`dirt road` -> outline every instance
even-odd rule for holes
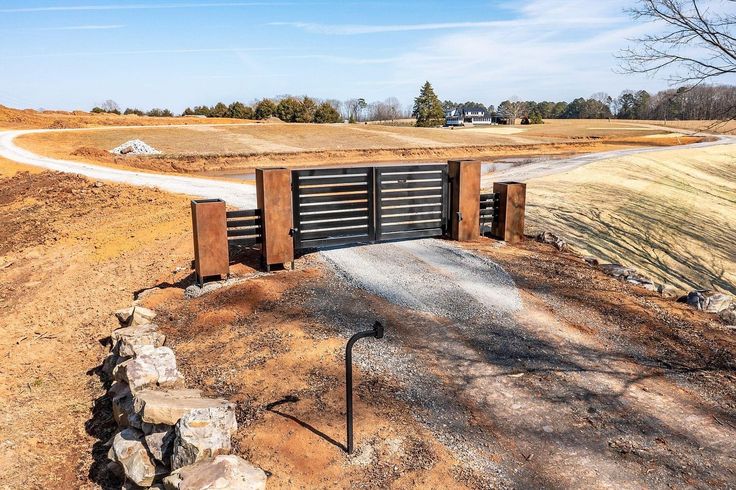
[[[736,137],[719,135],[714,136],[715,140],[669,147],[645,148],[638,148],[585,154],[565,159],[551,159],[536,161],[532,163],[515,166],[504,170],[491,173],[482,177],[482,188],[490,188],[493,182],[506,181],[526,182],[530,180],[571,171],[575,169],[592,163],[610,159],[643,154],[690,148],[704,148],[719,145],[736,143]]]
[[[64,160],[41,156],[20,147],[14,143],[15,138],[24,134],[28,134],[67,131],[90,131],[94,129],[77,129],[54,130],[48,129],[0,131],[0,157],[21,163],[58,171],[82,175],[90,178],[125,184],[159,188],[170,192],[206,198],[221,198],[234,207],[251,208],[256,206],[255,187],[247,184],[211,179],[119,169],[70,160]],[[550,159],[490,174],[483,177],[482,185],[489,188],[493,181],[504,180],[526,181],[530,179],[568,171],[587,164],[614,157],[648,152],[667,151],[669,147],[656,147],[596,153],[565,159]],[[736,141],[730,137],[722,136],[717,141],[678,146],[674,148],[711,146]]]
[[[32,153],[15,145],[13,140],[22,134],[46,132],[53,130],[17,130],[0,132],[0,157],[17,162],[62,172],[77,174],[93,179],[139,186],[158,188],[169,192],[205,198],[220,198],[224,200],[230,205],[241,208],[252,208],[256,206],[256,194],[254,185],[210,179],[132,171],[100,166],[79,162],[49,158]],[[65,131],[85,131],[79,129]]]
[[[736,421],[729,411],[729,396],[722,398],[711,376],[728,376],[734,369],[699,342],[691,341],[692,352],[673,356],[665,344],[657,346],[633,337],[639,321],[664,338],[671,338],[671,316],[646,300],[637,307],[605,306],[612,299],[594,298],[581,280],[581,264],[537,262],[526,268],[516,257],[511,266],[522,270],[510,274],[488,258],[447,242],[425,240],[399,244],[380,244],[322,253],[344,284],[337,284],[329,302],[353,301],[359,289],[394,304],[375,313],[388,320],[386,341],[361,346],[361,367],[403,386],[402,399],[409,401],[416,417],[493,488],[657,488],[673,486],[727,487],[734,477],[736,446]],[[529,271],[536,278],[548,268],[557,279],[530,284]],[[368,323],[368,319],[340,319],[338,323]],[[660,318],[656,321],[642,307],[656,311]]]

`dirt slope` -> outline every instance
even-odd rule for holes
[[[0,482],[10,488],[63,488],[94,487],[89,478],[92,465],[91,448],[96,439],[87,432],[95,428],[87,424],[96,400],[102,393],[96,378],[88,372],[98,364],[104,349],[99,340],[107,336],[115,324],[109,312],[116,307],[130,304],[133,292],[160,282],[171,281],[174,267],[187,264],[192,254],[187,199],[150,190],[107,184],[97,186],[91,181],[69,175],[44,172],[40,173],[18,173],[12,177],[0,179],[0,219],[4,230],[0,241],[0,353]],[[0,162],[3,175],[12,171],[5,162]]]

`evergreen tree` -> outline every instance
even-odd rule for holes
[[[255,107],[255,118],[261,120],[266,119],[273,116],[276,110],[276,106],[272,100],[268,99],[263,99],[257,103]]]
[[[427,81],[420,90],[419,96],[415,98],[412,115],[416,118],[416,127],[429,127],[442,125],[444,121],[444,112],[442,104],[432,88],[431,84]]]
[[[227,111],[226,117],[232,118],[243,119],[253,119],[253,110],[251,107],[247,106],[240,102],[236,101],[229,105]]]
[[[328,102],[324,102],[318,106],[315,112],[314,117],[314,123],[336,123],[341,121],[341,116],[339,112]]]

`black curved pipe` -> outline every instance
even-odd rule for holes
[[[383,338],[384,334],[384,327],[380,322],[376,321],[373,326],[372,330],[357,333],[350,338],[346,346],[346,353],[345,357],[346,369],[346,399],[347,433],[347,443],[346,447],[348,455],[353,453],[353,399],[352,392],[353,388],[352,375],[352,349],[354,344],[359,340],[363,338],[372,336],[377,339]]]

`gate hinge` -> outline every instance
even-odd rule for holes
[[[461,222],[463,219],[462,212],[459,211],[455,214],[457,214],[458,222]]]

